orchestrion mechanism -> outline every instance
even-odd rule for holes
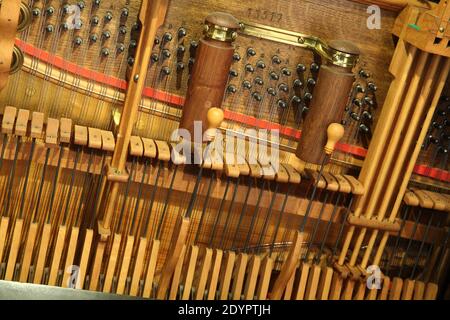
[[[218,0],[0,0],[0,279],[156,299],[232,300],[428,300],[449,298],[450,173],[449,162],[450,134],[450,5],[447,1],[389,0],[262,0],[258,1]]]

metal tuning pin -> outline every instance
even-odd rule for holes
[[[270,87],[268,88],[267,89],[267,93],[272,96],[276,96],[277,92],[274,88]]]
[[[106,22],[110,22],[113,18],[113,16],[111,12],[109,11],[107,11],[104,17],[104,18]]]
[[[289,91],[289,87],[284,83],[281,83],[278,87],[279,90],[286,93]]]
[[[166,76],[170,75],[171,71],[171,69],[169,67],[165,66],[161,69],[162,74]]]
[[[273,71],[269,73],[269,75],[272,80],[279,80],[279,75]]]
[[[303,64],[298,64],[296,68],[297,72],[297,73],[301,74],[305,72],[306,70],[306,66]]]
[[[293,83],[293,87],[296,88],[303,88],[304,84],[303,83],[300,79],[295,79]]]
[[[247,54],[249,57],[257,55],[256,54],[256,52],[253,48],[249,47],[246,52],[247,52]]]
[[[170,50],[166,49],[163,49],[162,52],[162,56],[166,59],[170,58],[171,55]]]
[[[245,66],[245,70],[248,72],[253,73],[255,71],[254,68],[251,64],[248,64]]]
[[[243,88],[250,90],[252,88],[252,84],[247,80],[244,80],[242,84]]]
[[[291,71],[287,68],[286,67],[281,70],[281,71],[284,76],[291,76],[292,72],[291,74]]]
[[[272,58],[272,62],[273,64],[277,64],[277,65],[281,64],[282,61],[281,60],[279,57],[280,56],[274,55]]]
[[[235,52],[233,55],[233,60],[236,61],[236,62],[241,60],[241,55],[240,57],[239,53]]]
[[[253,92],[252,95],[253,99],[254,99],[259,102],[263,101],[262,100],[262,97],[260,93],[256,92]]]
[[[261,77],[257,77],[254,79],[254,83],[258,85],[263,85],[264,83],[263,79]]]
[[[232,85],[228,85],[227,89],[227,93],[228,92],[233,94],[237,92],[237,90],[236,86]]]
[[[314,62],[313,62],[310,67],[311,72],[315,73],[319,71],[320,68],[318,64]]]
[[[164,43],[168,43],[168,42],[172,41],[173,38],[171,33],[170,32],[166,32],[163,36]]]
[[[177,32],[178,39],[181,39],[186,36],[187,32],[185,28],[184,27],[180,27]]]
[[[128,17],[129,13],[129,12],[128,8],[124,7],[123,9],[122,7],[121,13],[121,17],[125,18]]]
[[[283,108],[283,109],[287,107],[288,104],[284,101],[285,100],[280,99],[277,101],[277,105],[281,108]]]
[[[256,64],[257,68],[261,69],[265,69],[266,65],[262,60],[259,60]]]
[[[230,78],[231,77],[233,77],[234,78],[238,76],[239,75],[237,71],[232,69],[232,70],[229,71]]]

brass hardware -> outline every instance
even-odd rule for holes
[[[339,51],[331,48],[324,41],[317,37],[300,33],[290,31],[255,23],[240,22],[241,27],[240,32],[245,35],[252,36],[260,38],[304,48],[311,50],[335,65],[346,68],[353,67],[357,64],[360,55]]]
[[[237,35],[237,33],[235,29],[233,29],[217,25],[207,22],[206,22],[204,26],[204,34],[206,38],[212,39],[225,42],[232,42],[236,39]]]
[[[14,44],[13,52],[13,56],[9,73],[12,74],[13,74],[20,70],[24,62],[24,56],[21,50],[15,45]]]
[[[22,2],[21,1],[20,7],[20,11],[19,22],[17,27],[17,31],[20,32],[24,30],[31,24],[32,18],[32,14],[31,10],[29,6]]]

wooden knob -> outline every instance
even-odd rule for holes
[[[328,139],[326,144],[324,148],[324,150],[327,155],[331,155],[333,152],[335,148],[336,144],[344,135],[345,130],[343,126],[340,124],[336,123],[332,123],[328,126],[327,133],[327,137]]]
[[[213,107],[209,109],[207,113],[208,129],[214,129],[218,128],[224,119],[224,113],[222,109],[215,107]]]
[[[207,111],[207,116],[208,128],[205,133],[205,137],[207,141],[212,141],[215,137],[217,128],[220,126],[224,119],[224,113],[222,109],[216,107],[212,107]]]

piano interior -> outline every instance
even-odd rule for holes
[[[243,0],[1,0],[0,5],[0,280],[61,287],[153,299],[188,300],[449,300],[450,173],[449,169],[450,115],[450,5],[447,1],[381,0]]]

